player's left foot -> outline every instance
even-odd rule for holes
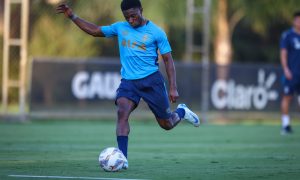
[[[129,167],[128,162],[125,162],[123,165],[122,169],[127,170]]]
[[[285,135],[292,134],[293,131],[292,130],[291,126],[290,125],[283,127],[281,130],[281,135]]]
[[[198,127],[200,124],[200,120],[198,116],[193,112],[184,104],[180,104],[176,107],[179,108],[183,108],[185,111],[184,119],[191,123],[192,124],[196,127]]]

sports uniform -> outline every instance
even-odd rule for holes
[[[113,37],[117,36],[118,40],[121,65],[122,65],[121,72],[122,79],[119,87],[117,90],[116,103],[119,98],[124,97],[134,102],[137,107],[141,98],[146,102],[156,118],[163,119],[167,121],[171,118],[172,114],[166,89],[164,79],[159,71],[158,58],[158,50],[163,55],[171,52],[171,48],[166,35],[165,32],[151,21],[147,21],[144,25],[134,28],[127,22],[118,22],[108,26],[102,26],[100,30],[104,35],[106,37]],[[179,104],[175,112],[177,113],[179,117],[191,123],[197,127],[200,123],[198,116],[194,113],[184,104]],[[118,146],[127,158],[128,136],[117,136]],[[124,168],[128,169],[128,163]]]
[[[285,73],[290,72],[291,77],[285,77],[290,74],[284,74],[282,79],[283,89],[283,95],[281,104],[282,116],[281,118],[282,122],[282,127],[281,134],[283,135],[292,133],[292,129],[290,123],[290,117],[288,113],[289,105],[292,95],[296,93],[300,94],[300,34],[295,31],[297,27],[299,30],[299,19],[298,17],[300,14],[297,14],[294,18],[294,27],[284,32],[282,35],[280,43],[281,53],[281,60]]]
[[[176,74],[172,56],[170,52],[172,51],[165,32],[151,21],[145,19],[142,15],[143,10],[140,0],[122,0],[121,5],[122,12],[126,21],[124,22],[117,22],[108,26],[99,26],[88,22],[76,16],[66,4],[59,5],[57,8],[57,13],[63,13],[68,17],[79,27],[85,32],[96,37],[118,37],[121,66],[122,64],[121,73],[122,79],[119,88],[117,89],[116,104],[118,107],[118,118],[116,131],[118,146],[119,148],[127,158],[129,127],[128,119],[131,112],[138,104],[142,97],[154,114],[159,125],[165,130],[169,130],[175,127],[181,120],[185,120],[197,127],[201,124],[197,115],[193,112],[184,104],[179,104],[174,112],[171,113],[168,95],[166,89],[163,77],[159,71],[158,62],[158,49],[165,63],[170,85],[170,101],[175,102],[178,97],[176,82]],[[124,170],[128,168],[128,163],[123,165]]]
[[[286,78],[283,74],[283,91],[284,95],[292,95],[295,93],[300,93],[300,35],[295,32],[293,28],[291,28],[283,33],[281,38],[280,47],[282,49],[286,49],[287,51],[287,59],[288,67],[290,70],[292,74],[292,79],[290,80],[286,79]]]
[[[118,22],[108,26],[102,26],[101,30],[107,38],[117,36],[118,40],[121,64],[122,65],[121,72],[122,80],[117,92],[116,100],[121,97],[125,97],[133,101],[136,105],[139,104],[140,99],[143,98],[157,118],[167,119],[171,116],[171,112],[168,97],[163,78],[159,71],[158,62],[158,55],[157,50],[159,50],[161,54],[165,54],[171,52],[171,48],[166,35],[165,32],[152,22],[149,21],[141,27],[134,28],[127,22]]]

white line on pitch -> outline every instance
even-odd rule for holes
[[[9,177],[24,178],[41,178],[62,179],[75,179],[92,180],[144,180],[142,179],[127,179],[113,178],[109,178],[87,177],[79,177],[63,176],[44,176],[28,175],[8,175]]]

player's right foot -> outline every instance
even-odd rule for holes
[[[183,118],[187,121],[192,124],[196,127],[198,127],[200,124],[200,120],[198,116],[193,112],[184,104],[180,104],[176,107],[179,108],[183,108],[185,110],[185,114]]]
[[[282,128],[281,131],[281,135],[285,135],[292,134],[293,130],[292,132],[292,129],[290,125],[287,126]]]

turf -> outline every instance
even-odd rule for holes
[[[139,179],[258,179],[300,179],[300,125],[294,126],[295,134],[287,136],[281,136],[279,132],[279,126],[273,125],[204,125],[199,128],[195,128],[185,123],[179,124],[173,131],[164,131],[155,123],[151,121],[139,122],[134,120],[131,124],[131,132],[129,142],[129,170],[115,173],[106,173],[98,167],[98,156],[100,151],[106,147],[115,146],[115,128],[114,121],[33,121],[28,123],[0,123],[0,180],[13,179],[17,180],[26,178],[9,177],[8,175],[66,176]]]

